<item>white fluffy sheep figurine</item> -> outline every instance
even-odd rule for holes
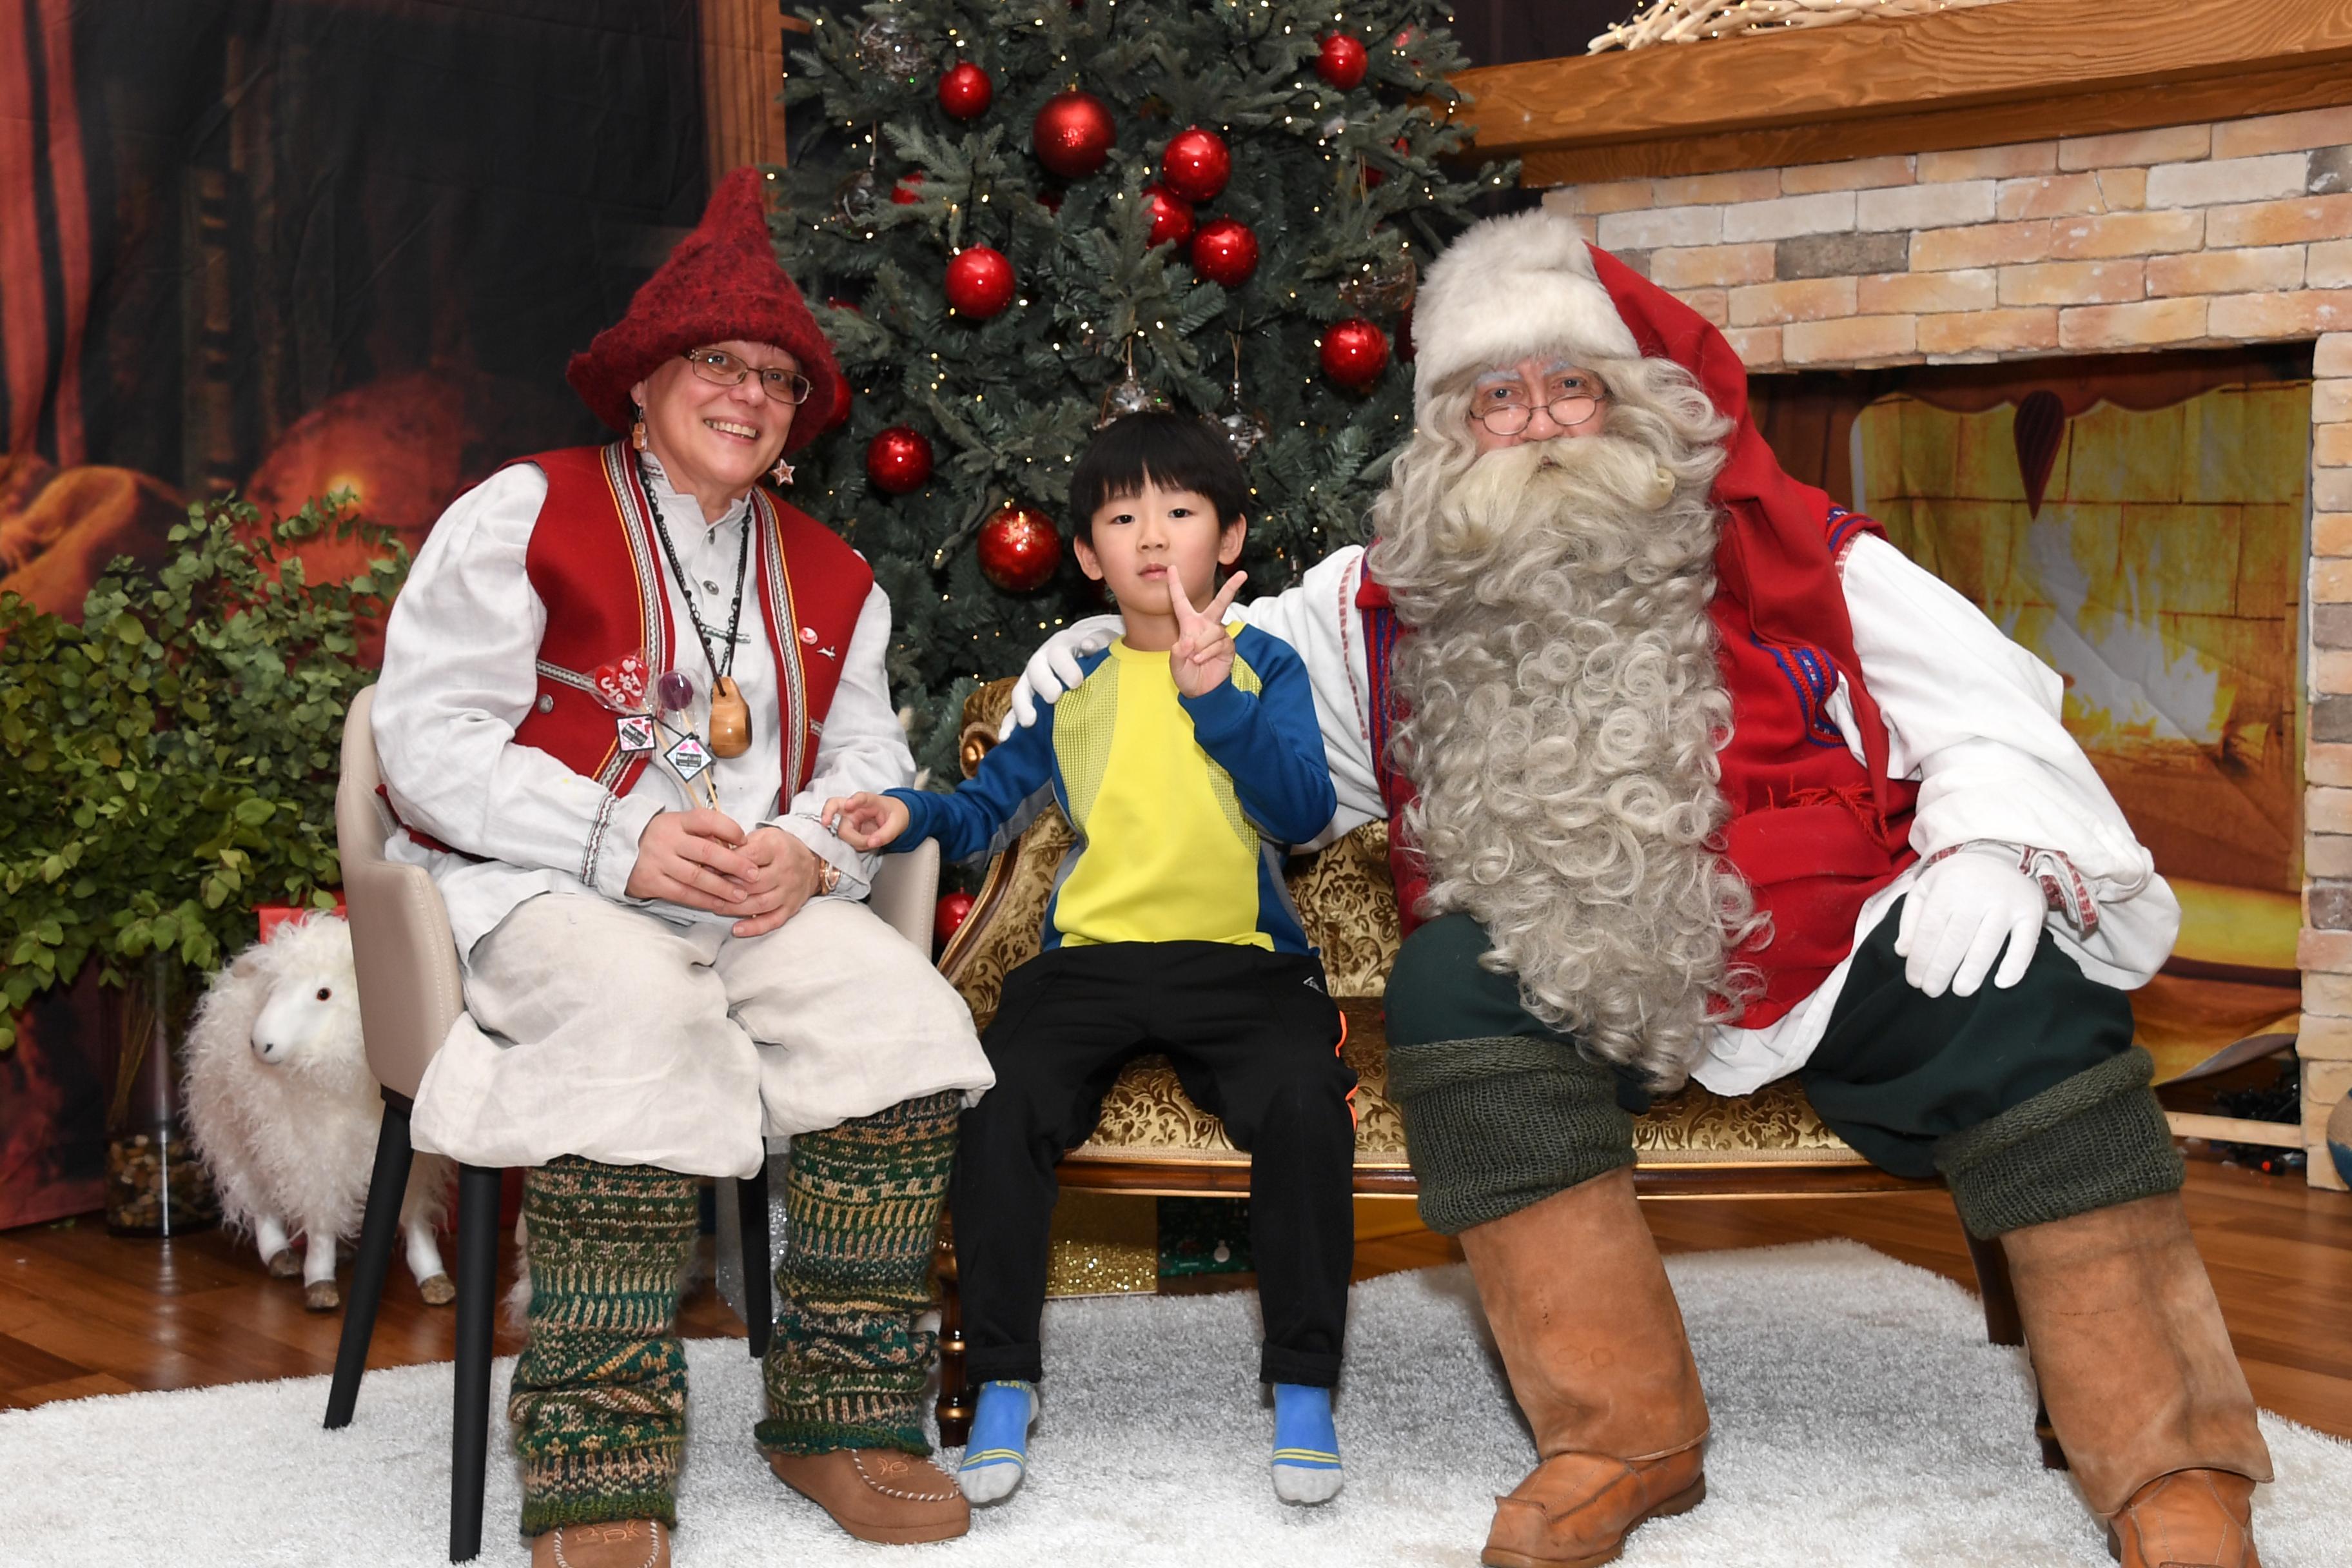
[[[351,938],[344,919],[316,912],[281,926],[216,974],[192,1019],[187,1042],[187,1107],[190,1138],[214,1179],[226,1223],[239,1233],[251,1232],[270,1274],[284,1278],[297,1271],[290,1238],[302,1237],[305,1306],[325,1311],[341,1304],[334,1276],[338,1241],[356,1237],[362,1219],[383,1107],[378,1086],[365,1063]],[[446,1304],[456,1294],[436,1244],[435,1230],[446,1209],[453,1168],[446,1159],[420,1153],[415,1158],[401,1215],[407,1262],[428,1304]]]

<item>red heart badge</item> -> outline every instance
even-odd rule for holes
[[[639,654],[632,652],[616,662],[601,665],[592,673],[591,680],[601,701],[610,708],[623,711],[634,711],[644,709],[648,673],[645,661]]]

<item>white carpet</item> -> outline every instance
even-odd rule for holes
[[[1356,1288],[1339,1422],[1349,1481],[1337,1502],[1310,1511],[1277,1505],[1265,1475],[1271,1418],[1255,1387],[1255,1304],[1246,1294],[1056,1302],[1047,1315],[1048,1401],[1030,1480],[1010,1504],[980,1513],[971,1537],[934,1547],[879,1549],[854,1544],[772,1478],[749,1444],[758,1383],[740,1341],[689,1344],[694,1405],[677,1560],[682,1568],[894,1563],[1001,1568],[1214,1564],[1214,1568],[1475,1564],[1496,1494],[1515,1485],[1533,1458],[1488,1347],[1464,1268],[1384,1277]],[[1975,1300],[1954,1285],[1849,1242],[1670,1258],[1716,1417],[1705,1507],[1636,1533],[1626,1567],[1870,1568],[1898,1564],[2104,1565],[2104,1542],[2064,1476],[2040,1469],[2030,1428],[2032,1400],[2019,1352],[1987,1346]],[[0,1483],[10,1500],[0,1559],[15,1566],[169,1563],[178,1568],[434,1564],[445,1561],[449,1371],[446,1364],[370,1374],[350,1430],[322,1432],[325,1378],[92,1399],[0,1415]],[[2352,1446],[2266,1415],[2279,1480],[2258,1492],[2257,1537],[2269,1568],[2316,1568],[2352,1561],[2343,1509],[2352,1491]],[[522,1565],[513,1466],[493,1458],[484,1564]],[[504,1422],[493,1414],[493,1456],[503,1454]]]

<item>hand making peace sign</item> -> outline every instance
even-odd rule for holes
[[[1170,601],[1180,631],[1170,655],[1171,672],[1181,696],[1202,697],[1227,679],[1234,660],[1233,639],[1223,626],[1225,614],[1246,578],[1246,573],[1234,573],[1203,612],[1194,610],[1175,574],[1171,571]]]

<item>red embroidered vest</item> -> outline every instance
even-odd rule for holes
[[[1738,589],[1746,574],[1726,568],[1718,549],[1718,589],[1708,608],[1717,634],[1717,659],[1733,707],[1733,733],[1718,754],[1722,789],[1732,816],[1724,836],[1726,858],[1739,871],[1772,925],[1737,957],[1762,973],[1767,986],[1735,1022],[1746,1028],[1768,1026],[1812,993],[1849,953],[1862,905],[1917,858],[1907,838],[1917,784],[1888,780],[1885,792],[1892,807],[1881,820],[1870,771],[1850,752],[1826,706],[1839,679],[1836,664],[1817,647],[1760,636]],[[1391,764],[1389,744],[1394,718],[1389,661],[1401,634],[1387,592],[1365,572],[1357,596],[1367,638],[1374,760],[1390,816],[1391,867],[1405,931],[1413,930],[1428,879],[1424,864],[1403,833],[1402,813],[1415,795],[1414,785]],[[1830,506],[1825,525],[1832,560],[1861,532],[1883,532],[1874,521]]]
[[[526,552],[526,574],[549,614],[539,653],[539,698],[514,736],[623,795],[632,786],[653,754],[620,752],[614,714],[593,695],[593,672],[635,651],[654,672],[671,668],[677,641],[663,585],[661,552],[633,454],[624,442],[564,449],[529,458],[546,475],[549,489]],[[872,570],[840,537],[760,487],[752,491],[756,596],[776,669],[782,712],[752,714],[754,737],[781,736],[782,795],[788,799],[813,773],[819,740],[852,633],[874,582]]]

